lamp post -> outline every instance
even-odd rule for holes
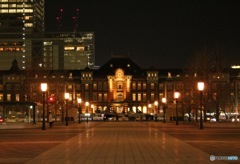
[[[68,126],[68,105],[69,93],[65,93],[66,107],[66,126]]]
[[[198,89],[200,93],[200,129],[203,129],[203,125],[202,110],[202,101],[204,86],[204,82],[198,82]]]
[[[43,101],[42,99],[43,103],[43,113],[42,111],[43,117],[42,126],[42,130],[46,130],[45,119],[45,96],[47,89],[47,83],[41,83],[41,90],[43,94],[42,98],[43,96]]]
[[[177,107],[178,101],[179,96],[180,98],[180,93],[178,92],[174,92],[174,97],[176,101],[176,125],[180,124],[178,122],[178,105]]]
[[[154,102],[155,110],[155,122],[157,122],[157,118],[158,110],[158,101],[156,101]]]
[[[86,122],[88,123],[88,112],[89,102],[87,102],[85,103],[86,109],[87,118]]]
[[[81,122],[81,117],[80,119],[81,115],[81,100],[82,102],[81,98],[79,98],[77,99],[78,103],[78,113],[79,121],[79,125]]]
[[[166,121],[166,101],[167,103],[166,98],[162,98],[163,108],[163,123],[167,122]]]

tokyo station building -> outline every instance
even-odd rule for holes
[[[186,114],[197,114],[199,109],[199,92],[197,88],[197,74],[187,74],[183,69],[159,69],[153,68],[145,69],[141,68],[127,56],[121,55],[114,55],[111,59],[98,69],[94,69],[86,68],[82,70],[31,70],[31,71],[19,69],[17,60],[14,60],[9,70],[0,71],[0,115],[3,122],[31,122],[35,123],[42,120],[43,102],[43,93],[40,87],[41,83],[47,83],[48,87],[46,99],[46,113],[50,110],[57,121],[63,121],[66,114],[66,110],[68,110],[68,115],[74,121],[78,119],[79,106],[81,108],[81,114],[84,118],[86,113],[90,113],[92,118],[103,113],[116,113],[120,114],[127,113],[139,113],[152,115],[155,114],[162,116],[164,107],[166,107],[166,121],[174,120],[177,114],[183,118]],[[220,73],[212,74],[208,77],[206,88],[204,92],[203,107],[206,112],[214,112],[214,107],[210,101],[218,100],[218,104],[221,110],[225,112],[239,112],[239,106],[238,104],[240,91],[239,70],[228,69]],[[66,105],[66,101],[64,97],[65,93],[69,93],[68,105]],[[180,96],[177,100],[173,97],[175,92],[179,92]],[[82,101],[80,105],[77,101],[80,97]],[[85,106],[86,102],[89,102],[90,106]],[[167,102],[162,102],[164,97]],[[178,113],[175,112],[178,107]]]

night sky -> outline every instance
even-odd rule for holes
[[[226,59],[227,64],[240,64],[240,0],[146,0],[46,0],[46,31],[51,32],[56,31],[56,23],[55,19],[59,14],[60,9],[63,8],[62,27],[62,31],[73,31],[72,18],[75,14],[78,8],[80,12],[79,23],[79,31],[94,31],[96,36],[95,40],[96,48],[96,65],[101,66],[110,59],[111,54],[128,55],[132,58],[132,60],[144,68],[154,67],[157,68],[182,68],[188,65],[195,53],[205,47],[211,48],[217,45],[224,50],[223,54]]]

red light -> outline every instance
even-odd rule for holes
[[[49,101],[50,103],[54,102],[54,97],[49,97]]]

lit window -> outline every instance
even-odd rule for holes
[[[84,47],[78,47],[77,46],[76,51],[84,51]]]
[[[4,101],[3,100],[3,94],[0,94],[0,102]]]
[[[25,22],[24,27],[33,27],[33,24],[31,23],[26,23]]]
[[[2,9],[1,11],[0,9],[0,13],[8,13],[8,10],[4,9]]]
[[[16,9],[11,9],[10,8],[9,13],[16,13]]]
[[[134,92],[132,95],[132,101],[136,101],[136,94]]]
[[[138,101],[141,101],[141,97],[142,97],[140,92],[139,94],[138,92]]]
[[[20,101],[20,95],[18,94],[16,94],[16,101]]]
[[[8,8],[8,4],[2,4],[1,7],[4,8]]]
[[[44,42],[45,47],[47,45],[52,45],[52,42]]]
[[[151,89],[154,89],[154,85],[155,87],[154,83],[151,83]]]
[[[154,101],[155,98],[154,93],[151,93],[151,101]]]
[[[17,13],[23,13],[23,9],[17,9]]]
[[[72,51],[76,48],[72,47],[64,47],[64,50],[68,51]]]
[[[11,94],[7,94],[7,101],[11,101]]]
[[[25,13],[33,13],[33,9],[25,9]]]

